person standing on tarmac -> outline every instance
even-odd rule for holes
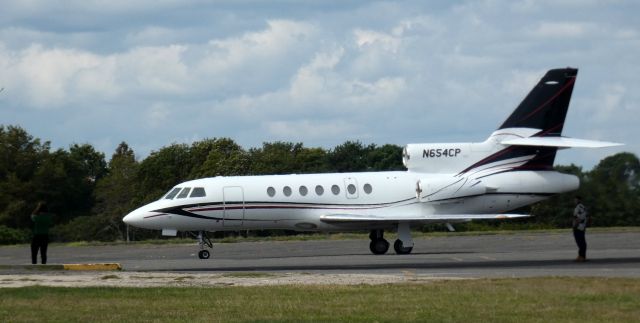
[[[586,261],[586,251],[587,247],[585,234],[588,221],[588,215],[586,207],[582,204],[582,200],[580,196],[576,196],[574,200],[576,206],[573,213],[573,232],[574,238],[579,249],[578,256],[575,260],[577,262],[582,262]]]
[[[37,264],[37,258],[38,250],[40,250],[42,264],[47,264],[47,251],[49,240],[49,229],[53,223],[53,214],[49,213],[48,207],[45,202],[39,202],[36,208],[31,214],[31,218],[34,223],[33,232],[33,237],[31,245],[31,252],[32,264]]]

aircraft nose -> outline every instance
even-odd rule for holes
[[[136,210],[136,211],[131,212],[128,214],[123,218],[123,222],[129,225],[135,226],[141,223],[142,219],[142,214]]]

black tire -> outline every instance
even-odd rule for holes
[[[412,251],[413,247],[403,247],[403,244],[401,240],[397,239],[394,243],[394,249],[397,254],[410,254]]]
[[[210,255],[209,251],[205,250],[200,250],[198,254],[199,259],[209,259]]]
[[[377,240],[372,240],[370,244],[370,251],[374,254],[378,255],[385,254],[388,250],[390,245],[389,242],[384,239],[375,239]]]

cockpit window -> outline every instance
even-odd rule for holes
[[[182,198],[186,198],[188,196],[191,189],[192,188],[186,187],[188,188],[183,188],[179,195],[178,193],[178,195],[177,198],[182,199]]]
[[[180,192],[181,188],[173,188],[165,197],[165,199],[172,199]]]
[[[205,189],[202,187],[195,187],[191,193],[190,197],[192,198],[197,197],[205,197],[206,195]]]

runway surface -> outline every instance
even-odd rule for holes
[[[386,255],[372,255],[368,249],[369,240],[316,241],[252,242],[214,244],[211,259],[201,260],[197,258],[198,245],[131,245],[72,247],[51,245],[49,253],[50,263],[79,263],[118,262],[128,271],[212,273],[229,272],[263,272],[341,274],[407,274],[407,272],[430,277],[520,277],[543,276],[581,276],[640,277],[640,232],[629,232],[587,233],[589,262],[577,263],[572,261],[576,256],[577,250],[571,232],[564,233],[526,233],[472,236],[446,236],[416,239],[413,253],[409,255],[396,255],[391,248]],[[0,247],[0,264],[5,265],[29,264],[29,246],[18,246]],[[387,238],[392,243],[392,233]]]

